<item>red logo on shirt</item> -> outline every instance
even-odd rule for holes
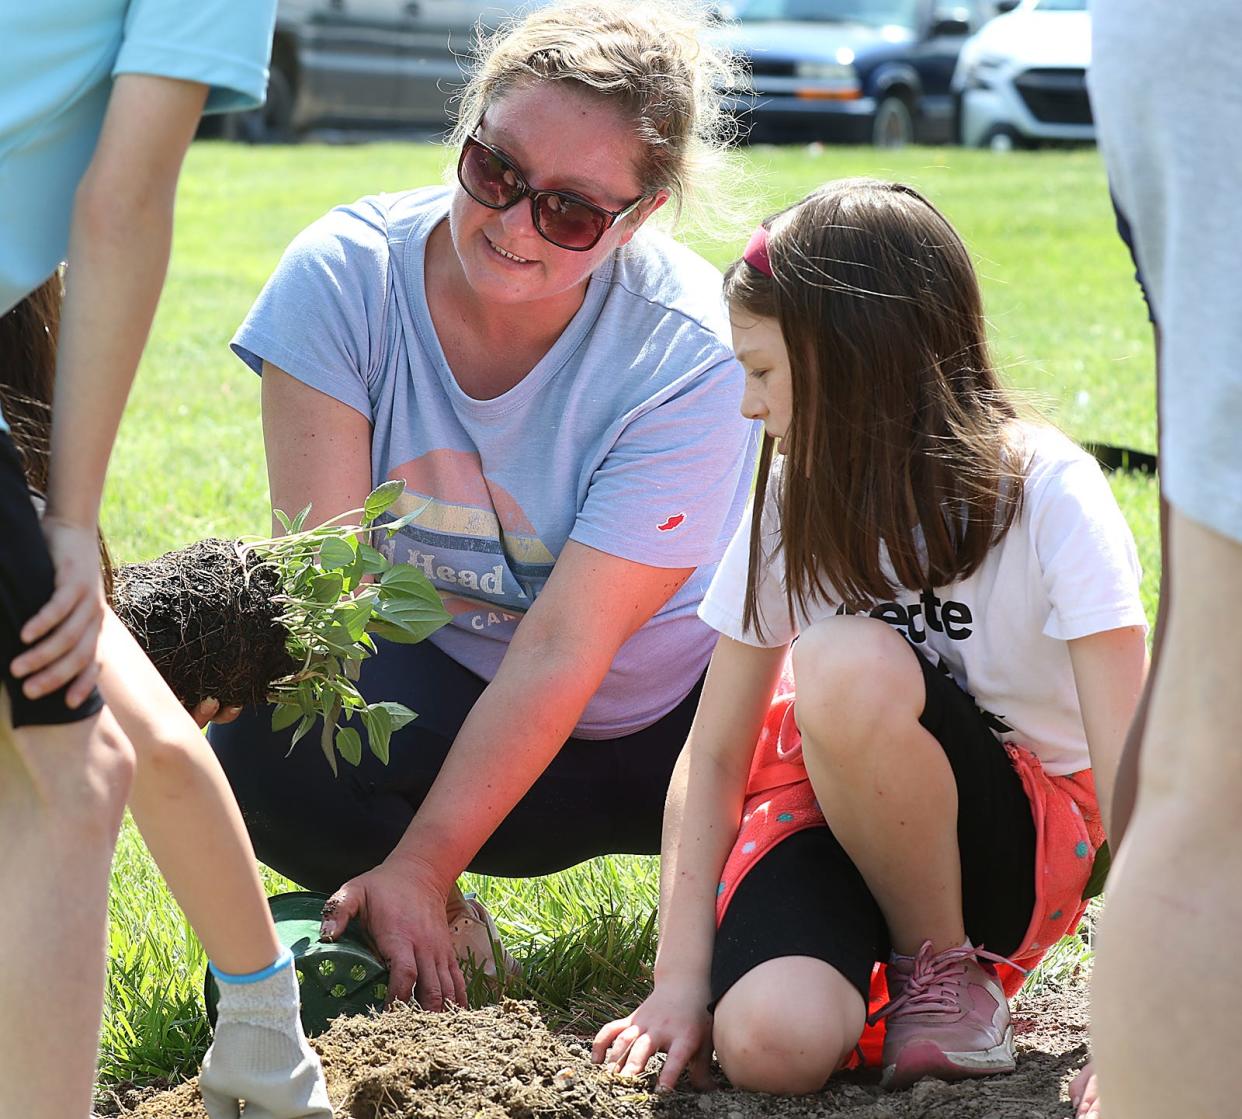
[[[685,519],[685,513],[680,513],[671,516],[663,523],[656,526],[658,531],[665,532],[671,531],[677,528]]]

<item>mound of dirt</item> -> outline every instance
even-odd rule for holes
[[[487,1009],[430,1014],[403,1007],[381,1015],[340,1019],[313,1043],[323,1059],[331,1097],[341,1119],[824,1119],[843,1115],[862,1119],[1067,1119],[1072,1114],[1064,1093],[1070,1076],[1086,1059],[1087,1008],[1084,989],[1019,1001],[1014,1015],[1020,1063],[1012,1075],[954,1084],[926,1080],[905,1093],[882,1093],[871,1074],[837,1076],[821,1094],[793,1099],[723,1089],[710,1093],[679,1092],[656,1095],[654,1070],[639,1078],[621,1078],[590,1063],[589,1041],[549,1033],[533,1004],[511,1001]],[[124,1113],[127,1119],[206,1119],[195,1082],[149,1097]]]

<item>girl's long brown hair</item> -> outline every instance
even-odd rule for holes
[[[772,277],[739,260],[725,275],[725,295],[733,313],[772,318],[779,322],[790,359],[793,411],[781,449],[785,457],[777,499],[790,615],[816,601],[862,610],[904,588],[941,587],[972,573],[1013,522],[1022,504],[1024,465],[1012,440],[1017,409],[1004,390],[989,357],[980,291],[968,253],[948,221],[919,192],[903,184],[857,179],[830,183],[767,222]],[[743,625],[763,633],[758,608],[758,578],[764,558],[762,513],[775,443],[764,437],[756,483]]]
[[[11,430],[11,437],[22,463],[27,485],[40,495],[46,495],[49,469],[52,410],[61,304],[63,290],[60,275],[55,274],[0,317],[0,408]],[[105,542],[100,536],[100,554],[105,592],[110,602],[112,595],[112,568]]]

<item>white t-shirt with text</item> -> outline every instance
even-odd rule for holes
[[[1098,632],[1147,624],[1139,593],[1141,574],[1132,534],[1095,459],[1053,428],[1022,424],[1029,458],[1022,512],[972,575],[948,586],[927,590],[901,589],[891,602],[877,602],[868,612],[902,632],[923,655],[946,671],[972,696],[1002,740],[1024,745],[1038,756],[1047,774],[1062,776],[1091,766],[1067,642]],[[817,602],[791,619],[786,605],[784,557],[779,544],[778,511],[774,498],[780,463],[776,462],[764,512],[764,565],[757,596],[764,638],[741,626],[747,574],[751,515],[741,522],[700,608],[700,616],[717,631],[747,644],[776,647],[789,643],[807,626],[845,612],[838,601]]]

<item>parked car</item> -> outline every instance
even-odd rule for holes
[[[1085,78],[1091,55],[1091,29],[1086,0],[1023,0],[1015,9],[990,21],[964,45],[952,85],[960,98],[960,139],[963,144],[1003,149],[1049,142],[1089,142],[1094,140],[1093,118]]]
[[[310,127],[339,126],[444,128],[448,121],[446,104],[462,83],[477,27],[492,28],[516,11],[532,7],[531,0],[279,0],[267,101],[262,109],[223,118],[218,127],[226,137],[257,141],[291,139]]]
[[[959,52],[969,36],[997,12],[997,0],[778,0],[742,0],[718,6],[724,20],[713,33],[714,39],[744,56],[749,62],[753,88],[730,97],[730,107],[753,140],[810,139],[897,146],[915,141],[946,142],[955,139],[954,101],[950,87]]]

